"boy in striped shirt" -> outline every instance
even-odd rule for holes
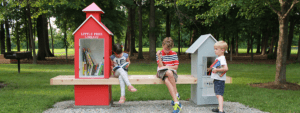
[[[177,78],[178,78],[176,69],[177,71],[179,63],[177,53],[171,50],[172,49],[174,45],[173,41],[171,37],[166,37],[163,41],[162,45],[163,49],[158,51],[157,51],[156,55],[157,65],[158,63],[157,72],[157,77],[160,78],[165,81],[166,86],[167,86],[170,93],[174,101],[171,102],[171,106],[172,104],[174,109],[173,112],[174,113],[178,113],[180,112],[182,107],[181,103],[179,103],[179,99],[180,97],[177,90],[176,86]]]

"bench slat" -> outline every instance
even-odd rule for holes
[[[112,77],[108,79],[75,79],[75,75],[60,75],[50,79],[50,85],[119,85],[119,81],[118,78],[114,78]],[[164,84],[164,82],[160,79],[155,76],[157,75],[130,75],[128,78],[132,85],[133,84]],[[179,75],[178,78],[178,82],[177,80],[176,84],[197,84],[197,78],[194,77],[190,75]],[[225,83],[231,83],[231,77],[227,77]]]

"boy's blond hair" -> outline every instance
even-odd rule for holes
[[[226,42],[224,41],[219,41],[215,43],[214,46],[215,47],[220,47],[221,49],[225,49],[224,52],[227,50],[228,46]]]
[[[164,38],[164,39],[162,43],[162,46],[166,45],[168,49],[170,49],[174,47],[174,45],[173,41],[171,37],[168,37]]]

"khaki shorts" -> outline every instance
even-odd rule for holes
[[[157,72],[156,76],[164,81],[167,77],[166,75],[165,77],[165,73],[169,70],[161,70]],[[175,72],[172,70],[171,70],[173,73],[174,79],[175,77],[175,82],[177,82],[177,78],[178,78],[177,72]]]

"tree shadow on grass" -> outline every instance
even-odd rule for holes
[[[296,83],[285,82],[287,83],[277,85],[273,82],[270,82],[266,83],[257,83],[249,84],[250,86],[255,87],[265,88],[272,89],[288,90],[300,90],[300,85]]]

